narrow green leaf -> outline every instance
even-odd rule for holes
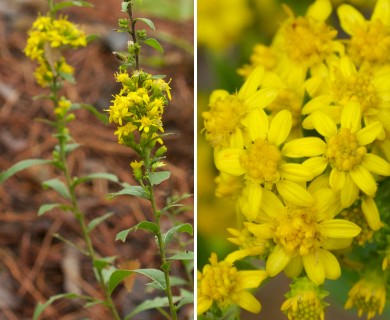
[[[153,31],[155,30],[155,26],[153,22],[149,19],[145,18],[137,18],[133,20],[137,21],[141,21],[148,25]]]
[[[55,208],[60,208],[64,210],[70,209],[69,208],[69,207],[65,205],[58,203],[54,203],[50,204],[47,204],[41,205],[38,211],[37,215],[40,216],[49,211],[53,210]]]
[[[122,231],[117,234],[115,240],[122,240],[124,243],[129,233],[137,230],[140,229],[152,232],[154,234],[156,234],[158,231],[158,227],[155,223],[147,221],[142,221],[137,224],[137,225],[133,227]]]
[[[194,253],[191,251],[187,251],[189,252],[181,252],[172,256],[167,258],[167,259],[172,260],[193,260],[194,258]]]
[[[167,204],[161,211],[164,212],[168,210],[173,207],[177,207],[184,206],[184,205],[179,203],[179,202],[188,198],[192,196],[192,194],[186,193],[181,195],[176,198],[172,199],[172,201]]]
[[[61,181],[56,178],[48,180],[47,180],[42,183],[43,187],[46,188],[51,188],[58,192],[61,196],[65,198],[70,200],[71,198],[71,197],[67,188],[65,184]]]
[[[152,185],[157,185],[161,183],[163,181],[169,179],[170,175],[170,172],[168,171],[161,171],[157,172],[154,172],[150,173],[149,179]]]
[[[60,70],[59,74],[61,78],[67,81],[72,84],[75,84],[76,82],[75,78],[74,78],[73,74],[69,73],[61,72]]]
[[[38,320],[42,312],[51,304],[57,300],[65,298],[66,299],[73,299],[77,298],[85,300],[92,300],[94,299],[88,296],[84,296],[73,293],[63,293],[61,294],[55,295],[53,296],[48,300],[44,303],[38,303],[38,304],[35,309],[33,316],[33,320]]]
[[[55,4],[53,8],[54,12],[56,12],[66,7],[76,6],[79,7],[92,7],[94,6],[90,3],[86,1],[80,1],[74,0],[72,1],[68,1],[62,2]]]
[[[35,165],[40,165],[52,163],[52,160],[36,159],[30,159],[26,160],[23,160],[15,164],[8,169],[0,173],[0,183],[2,183],[10,177],[16,173],[20,171],[28,168]]]
[[[184,279],[179,277],[174,276],[170,276],[170,282],[171,286],[176,286],[187,285],[188,283],[189,282]]]
[[[147,45],[148,45],[153,48],[157,50],[158,52],[163,53],[164,53],[164,50],[160,43],[155,39],[153,38],[149,38],[142,41]]]
[[[152,309],[160,308],[169,307],[169,302],[167,297],[156,297],[156,298],[148,300],[146,300],[140,304],[135,308],[130,312],[132,313],[127,314],[124,320],[128,320],[132,318],[134,316],[144,311]],[[173,299],[174,303],[175,303],[180,300],[180,297],[173,297]]]
[[[165,246],[169,244],[173,237],[176,232],[185,232],[190,234],[191,236],[193,233],[193,228],[191,224],[187,223],[183,224],[180,224],[173,227],[169,230],[163,236],[163,241],[165,245]]]
[[[115,260],[116,260],[117,256],[108,256],[110,257],[105,257],[98,259],[94,260],[93,262],[93,266],[99,270],[101,270],[105,268],[110,265],[112,265]]]
[[[76,143],[69,143],[71,144],[67,144],[65,147],[65,153],[68,154],[72,152],[80,146],[80,144]]]
[[[115,269],[111,274],[108,280],[108,290],[111,295],[114,290],[120,283],[122,281],[128,276],[134,272],[130,270]]]
[[[90,221],[87,227],[87,231],[90,232],[98,225],[103,222],[107,219],[111,217],[113,214],[113,212],[109,212],[102,216],[96,218]]]
[[[93,41],[95,41],[95,40],[100,38],[100,36],[96,34],[89,34],[89,36],[88,34],[86,38],[87,42],[88,43],[89,43]]]
[[[133,186],[125,184],[121,184],[123,185],[127,185],[120,191],[115,193],[111,193],[106,196],[108,199],[112,199],[117,196],[122,195],[130,195],[146,199],[149,199],[149,195],[148,194],[144,189],[143,187],[139,186]]]
[[[181,288],[180,293],[182,298],[178,304],[177,304],[176,308],[177,310],[181,308],[183,305],[188,304],[193,304],[194,302],[194,295],[192,292],[182,289]]]
[[[108,120],[107,115],[102,113],[98,110],[92,105],[83,103],[76,103],[72,104],[72,110],[83,109],[87,110],[90,112],[99,120],[105,124],[108,124]]]
[[[103,179],[108,180],[114,182],[118,182],[119,180],[117,176],[113,174],[107,173],[94,173],[77,179],[73,184],[74,186],[78,186],[76,185],[95,179]]]

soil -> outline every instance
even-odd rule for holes
[[[89,259],[58,238],[64,238],[84,247],[80,226],[69,212],[54,210],[39,217],[36,213],[42,204],[62,201],[56,193],[50,190],[43,190],[40,182],[56,177],[58,172],[50,166],[36,166],[16,174],[0,186],[0,319],[16,320],[31,319],[37,302],[43,302],[53,295],[68,292],[76,292],[101,298],[102,294],[94,278]],[[28,60],[23,54],[27,33],[38,12],[46,12],[46,1],[6,0],[0,6],[0,172],[18,161],[33,158],[50,159],[56,140],[51,127],[38,119],[53,119],[52,107],[48,101],[32,99],[46,91],[36,84],[33,75],[36,64]],[[166,162],[171,174],[169,182],[157,188],[158,203],[162,207],[166,198],[185,193],[193,193],[194,131],[193,93],[194,77],[193,55],[176,44],[161,42],[166,52],[163,57],[141,60],[145,71],[155,74],[166,74],[172,88],[172,100],[164,116],[165,131],[176,133],[165,138],[168,149]],[[73,101],[91,104],[101,111],[108,108],[113,95],[120,89],[112,76],[120,65],[111,51],[125,50],[126,36],[112,31],[117,25],[117,19],[124,16],[120,11],[120,0],[90,0],[94,8],[75,8],[64,10],[70,20],[82,25],[86,32],[101,35],[85,49],[67,52],[68,61],[75,67],[76,86],[66,85],[61,93]],[[159,268],[160,261],[153,237],[144,231],[138,231],[130,234],[126,242],[114,241],[118,231],[132,227],[140,221],[152,219],[148,203],[131,197],[118,197],[112,200],[105,199],[106,194],[120,190],[117,184],[101,180],[95,180],[78,188],[80,206],[88,221],[109,212],[114,214],[90,233],[97,252],[101,257],[118,256],[116,267],[127,267],[139,263],[140,268]],[[70,132],[75,141],[82,145],[69,156],[69,165],[74,176],[82,176],[95,172],[109,172],[117,175],[121,181],[135,184],[128,164],[138,158],[130,149],[118,144],[112,126],[102,123],[86,110],[77,110],[77,119],[70,124]],[[47,309],[41,319],[111,319],[105,308],[98,304],[87,309],[82,307],[82,300],[57,300]],[[146,279],[140,276],[135,278],[133,289],[129,291],[121,284],[115,291],[112,298],[123,316],[141,301],[159,294],[144,286]],[[193,20],[177,21],[162,20],[157,17],[150,17],[158,30],[193,44]],[[176,221],[193,223],[192,197],[184,201],[190,208],[176,216]],[[161,319],[161,314],[156,311],[142,313],[138,319]],[[175,276],[185,277],[185,271],[181,264],[174,263],[172,267]],[[193,311],[190,305],[184,309],[179,319],[189,319]],[[171,221],[163,219],[163,229],[167,230],[171,225]],[[152,53],[148,50],[144,50],[144,57]],[[185,237],[181,241],[191,242],[191,238]],[[152,64],[159,64],[159,68],[153,68]],[[192,243],[186,248],[192,250]]]

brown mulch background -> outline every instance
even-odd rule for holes
[[[56,177],[57,172],[49,166],[36,166],[15,175],[0,186],[0,319],[18,320],[31,319],[37,301],[44,301],[54,294],[77,291],[83,294],[101,297],[101,293],[92,273],[89,260],[53,235],[57,234],[83,246],[80,228],[71,214],[55,210],[38,218],[37,211],[42,204],[62,201],[55,192],[42,189],[41,182]],[[33,72],[36,65],[25,57],[22,51],[26,42],[27,32],[39,11],[46,12],[46,1],[7,0],[0,3],[0,172],[18,161],[31,158],[50,159],[56,140],[52,135],[52,128],[36,119],[41,118],[52,119],[52,108],[47,101],[39,100],[33,101],[33,97],[44,92],[35,82]],[[65,11],[71,20],[83,26],[87,33],[101,34],[99,38],[84,49],[66,52],[70,62],[75,67],[77,86],[66,85],[62,93],[73,101],[89,103],[101,111],[109,107],[112,95],[119,90],[113,76],[119,64],[110,51],[125,47],[126,39],[111,31],[117,26],[117,18],[126,16],[120,12],[120,0],[89,0],[95,5],[94,9],[74,8]],[[173,100],[166,110],[164,125],[166,132],[178,133],[164,139],[168,148],[167,163],[172,175],[171,179],[156,191],[161,206],[165,197],[186,193],[193,193],[193,78],[193,56],[177,46],[161,41],[166,53],[161,68],[155,69],[145,66],[144,70],[157,74],[166,74],[171,83]],[[159,259],[154,240],[148,233],[140,231],[130,234],[126,243],[115,242],[115,237],[118,232],[151,217],[148,203],[129,197],[119,197],[113,200],[104,199],[107,193],[117,191],[119,186],[102,180],[97,180],[79,187],[80,205],[88,220],[114,211],[113,216],[94,230],[92,236],[96,250],[102,256],[118,256],[118,264],[124,265],[131,260],[138,260],[141,268],[159,267]],[[78,110],[76,120],[70,124],[70,132],[76,142],[83,145],[68,158],[73,175],[81,176],[95,172],[107,172],[115,174],[123,181],[135,184],[128,164],[137,158],[132,151],[117,143],[113,126],[102,124],[86,110]],[[60,300],[46,310],[42,319],[112,319],[105,309],[98,305],[85,310],[79,301]],[[145,278],[136,277],[133,291],[129,292],[121,285],[114,293],[115,303],[124,315],[147,297],[153,297],[153,292],[145,288]],[[167,21],[152,17],[157,29],[193,43],[193,21]],[[179,221],[193,223],[193,212],[189,209],[178,217]],[[161,319],[157,311],[142,313],[137,319]],[[180,264],[174,263],[173,268],[174,275],[185,277],[184,271]],[[178,318],[186,320],[191,316],[193,306],[188,306]],[[170,221],[163,220],[164,231],[171,226]],[[190,198],[184,202],[191,206],[194,199]]]

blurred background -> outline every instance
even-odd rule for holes
[[[214,180],[218,173],[214,165],[212,148],[205,139],[205,135],[202,131],[203,126],[202,112],[208,110],[208,101],[210,93],[217,89],[224,89],[233,94],[239,89],[243,82],[242,77],[238,75],[237,69],[250,62],[250,55],[255,44],[269,45],[278,27],[287,17],[281,5],[286,4],[293,9],[296,16],[305,14],[306,10],[313,0],[287,0],[283,1],[275,0],[197,0],[198,75],[197,81],[198,87],[197,121],[198,129],[197,159],[198,163],[198,210],[197,214],[198,222],[198,270],[202,270],[203,266],[207,264],[211,252],[216,252],[220,261],[237,247],[226,240],[229,235],[226,229],[230,227],[237,228],[237,222],[234,203],[228,199],[215,197],[215,190],[216,185]],[[288,319],[280,312],[280,307],[285,299],[283,295],[289,291],[289,280],[282,274],[268,282],[258,291],[257,296],[262,304],[263,308],[259,316],[242,312],[242,319]],[[348,280],[344,279],[325,286],[325,290],[330,291],[330,297],[324,299],[332,305],[325,309],[327,319],[335,319],[353,320],[358,318],[356,311],[343,310],[348,290],[346,284]],[[376,0],[332,0],[334,10],[330,19],[331,25],[338,25],[335,8],[343,3],[349,3],[360,9],[369,18]],[[390,319],[389,314],[385,312],[382,316],[378,316],[373,319]]]
[[[82,240],[78,225],[71,215],[56,210],[37,218],[37,210],[43,203],[56,202],[57,195],[49,190],[43,192],[40,182],[57,175],[51,167],[32,167],[7,180],[0,188],[0,320],[16,320],[31,319],[37,301],[44,301],[54,294],[76,290],[95,296],[99,294],[88,260],[55,237],[56,233],[77,243]],[[158,189],[158,201],[184,193],[193,193],[193,154],[194,111],[193,107],[194,61],[193,48],[194,20],[194,2],[190,0],[144,0],[142,5],[134,8],[135,16],[151,18],[156,27],[156,32],[148,31],[148,35],[159,40],[165,50],[164,56],[154,50],[142,49],[141,64],[144,70],[156,74],[166,74],[172,88],[172,100],[164,115],[164,131],[176,133],[164,139],[168,150],[166,162],[172,174],[169,183]],[[0,5],[0,171],[23,159],[36,158],[49,159],[56,141],[49,126],[36,119],[52,119],[52,106],[45,100],[32,100],[34,96],[48,92],[36,84],[33,75],[36,64],[28,60],[23,53],[28,31],[39,12],[47,13],[47,0],[1,0]],[[94,8],[73,7],[62,11],[88,34],[97,34],[98,38],[86,48],[65,53],[75,70],[76,86],[66,85],[62,93],[74,102],[90,103],[100,111],[108,108],[113,95],[120,89],[113,76],[120,64],[111,52],[125,50],[128,38],[127,34],[114,32],[118,18],[127,18],[121,11],[121,0],[90,0]],[[122,267],[138,262],[141,268],[159,267],[159,258],[153,238],[142,230],[131,234],[126,243],[113,241],[117,232],[135,225],[139,221],[151,218],[148,204],[127,196],[106,201],[105,194],[118,190],[118,186],[98,180],[79,188],[80,205],[89,220],[111,211],[115,213],[107,222],[98,226],[92,236],[97,251],[103,256],[119,256]],[[85,110],[77,110],[77,120],[70,124],[70,131],[75,141],[83,146],[70,155],[69,162],[73,174],[81,176],[93,172],[107,172],[116,174],[123,182],[134,183],[129,163],[137,158],[130,149],[118,144],[113,127],[102,123]],[[98,320],[108,319],[103,308],[98,306],[85,310],[78,301],[61,301],[48,308],[43,319],[56,319],[67,320],[89,318]],[[145,290],[145,279],[137,276],[132,293],[121,287],[114,294],[115,302],[124,314],[155,293]],[[176,217],[183,222],[193,223],[192,201],[192,197],[186,200],[186,209]],[[145,312],[135,319],[161,319],[159,313]],[[173,264],[175,275],[186,277],[185,270],[178,264]],[[190,318],[192,305],[179,317]],[[169,227],[168,221],[163,221],[165,229]]]

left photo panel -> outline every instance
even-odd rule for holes
[[[16,1],[7,0],[0,7],[0,185],[0,319],[14,320],[29,319],[157,320],[162,319],[194,319],[194,20],[194,0],[95,0],[81,1],[50,0]]]

